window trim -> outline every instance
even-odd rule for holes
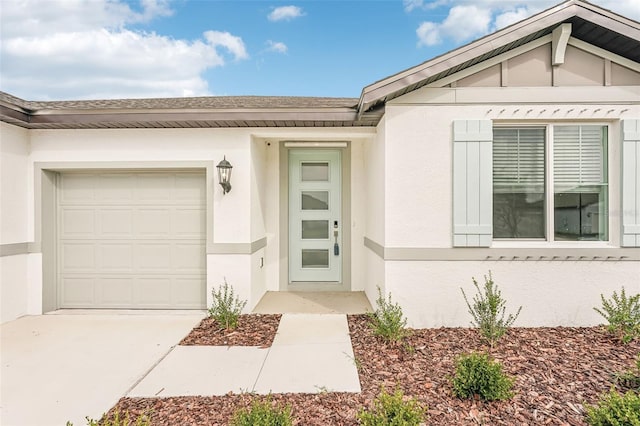
[[[565,248],[603,248],[613,246],[616,239],[614,235],[619,230],[614,225],[612,212],[619,201],[619,196],[612,197],[614,188],[619,191],[619,182],[612,180],[613,176],[614,142],[614,135],[611,122],[595,121],[572,121],[565,121],[507,122],[509,121],[493,122],[492,128],[545,128],[545,238],[492,238],[491,247],[500,248],[544,248],[548,247]],[[554,225],[555,227],[554,196],[553,156],[554,143],[553,132],[554,126],[586,126],[584,125],[606,127],[607,136],[606,161],[606,171],[608,192],[607,203],[607,221],[608,231],[607,240],[599,241],[555,241]]]

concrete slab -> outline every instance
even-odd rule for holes
[[[158,397],[212,395],[223,395],[229,392],[239,393],[252,391],[269,350],[256,347],[189,346],[177,346],[127,395],[131,397]]]
[[[98,418],[109,409],[162,358],[203,318],[204,314],[200,312],[145,315],[139,312],[131,315],[94,313],[82,315],[67,315],[63,314],[26,317],[0,325],[0,359],[1,365],[0,404],[0,424],[12,426],[16,425],[59,426],[70,420],[77,426],[86,424],[85,416]]]
[[[373,311],[371,305],[364,292],[267,292],[258,303],[252,312],[257,313],[269,314],[288,313],[299,313],[322,314],[338,313],[343,314],[359,314]]]
[[[274,393],[319,393],[327,391],[352,392],[360,392],[360,384],[352,349],[350,343],[326,343],[322,344],[283,345],[272,346],[254,388],[254,392],[263,394]]]
[[[283,314],[276,336],[254,388],[256,393],[282,393],[286,392],[315,393],[326,391],[360,392],[360,383],[348,329],[346,314]]]
[[[273,346],[291,344],[317,344],[340,343],[348,343],[350,346],[350,340],[346,316],[341,314],[284,314],[281,319],[273,344]]]

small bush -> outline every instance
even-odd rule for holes
[[[486,354],[471,353],[459,356],[455,361],[455,375],[452,380],[454,394],[460,398],[470,398],[477,395],[485,401],[510,399],[513,395],[511,389],[513,385],[513,379],[502,372],[502,365],[498,362],[493,360]]]
[[[213,300],[212,305],[208,310],[211,317],[217,322],[219,326],[223,327],[228,330],[237,328],[238,323],[238,319],[247,302],[246,300],[242,301],[234,293],[233,287],[228,285],[225,278],[224,284],[218,289],[212,289],[212,296]]]
[[[283,407],[279,405],[273,405],[269,398],[265,401],[253,401],[250,408],[240,409],[234,415],[231,422],[231,426],[288,426],[292,425],[291,412],[290,406]]]
[[[608,323],[607,329],[611,333],[617,334],[621,341],[625,344],[640,336],[640,294],[628,297],[626,295],[624,286],[619,295],[614,291],[612,298],[608,301],[601,293],[602,309],[594,308],[594,310],[604,317]]]
[[[415,398],[406,399],[399,388],[392,394],[387,394],[383,387],[380,394],[373,402],[373,408],[369,411],[363,409],[356,415],[361,425],[368,426],[410,426],[419,425],[424,422],[426,415],[426,409],[421,406]]]
[[[603,395],[596,406],[586,406],[587,419],[587,423],[593,426],[640,426],[640,394],[630,391],[623,395],[612,389]]]
[[[397,342],[404,338],[408,333],[406,329],[407,320],[404,316],[400,305],[392,302],[390,294],[388,300],[384,298],[380,289],[378,286],[378,296],[376,303],[377,307],[374,313],[369,314],[370,319],[370,323],[373,329],[375,335],[379,336],[390,342]]]
[[[470,303],[463,289],[461,289],[470,314],[472,315],[472,325],[478,327],[482,335],[491,347],[505,334],[507,330],[515,321],[519,315],[523,306],[519,307],[515,315],[509,314],[505,319],[506,311],[506,301],[502,298],[501,293],[492,278],[491,272],[489,272],[489,277],[485,276],[485,283],[483,289],[481,290],[475,278],[472,278],[473,283],[476,288],[477,292],[473,299],[473,304]]]
[[[631,389],[636,389],[636,391],[640,392],[640,353],[636,359],[636,363],[635,368],[619,373],[615,374],[615,382],[620,385],[624,388]]]
[[[86,416],[86,426],[150,426],[151,422],[150,417],[146,414],[138,416],[135,422],[131,420],[128,410],[122,417],[119,410],[116,409],[112,418],[107,418],[104,414],[102,420],[96,420]],[[73,426],[73,422],[67,421],[66,426]]]

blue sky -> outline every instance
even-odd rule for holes
[[[348,1],[308,0],[304,1],[192,0],[0,0],[0,89],[27,100],[83,99],[228,95],[264,95],[357,97],[364,86],[427,60],[556,4],[559,0],[374,0]],[[591,0],[597,4],[640,21],[640,0]]]

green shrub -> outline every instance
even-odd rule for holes
[[[616,384],[618,384],[625,388],[630,389],[635,389],[640,393],[640,353],[636,359],[636,363],[635,368],[616,374],[615,377]]]
[[[594,308],[594,310],[604,317],[608,323],[607,330],[612,333],[617,334],[621,341],[626,344],[635,338],[640,337],[640,293],[627,298],[624,287],[623,287],[619,296],[614,290],[611,300],[607,300],[601,293],[602,309]]]
[[[380,394],[373,402],[373,408],[369,411],[363,409],[356,415],[361,425],[368,426],[410,426],[422,424],[426,416],[426,409],[421,406],[415,398],[406,399],[399,388],[392,394],[387,394],[383,387]]]
[[[511,398],[514,395],[511,389],[513,385],[513,379],[502,372],[502,364],[493,360],[486,354],[472,353],[459,356],[455,361],[455,375],[452,380],[454,394],[460,398],[470,398],[477,395],[484,400],[502,400]]]
[[[283,407],[279,405],[273,405],[269,398],[265,401],[253,401],[250,408],[246,408],[236,411],[231,421],[231,426],[288,426],[292,425],[291,412],[290,406]]]
[[[405,337],[408,333],[406,329],[407,320],[404,316],[400,305],[392,302],[390,294],[388,300],[384,298],[380,289],[378,286],[378,297],[376,301],[377,308],[374,313],[369,313],[370,323],[373,329],[375,335],[379,336],[390,342],[397,342]]]
[[[483,289],[481,290],[475,278],[471,278],[477,291],[472,304],[469,301],[463,289],[461,289],[470,314],[472,315],[472,325],[478,327],[482,335],[491,347],[505,334],[507,330],[515,321],[519,315],[523,306],[519,307],[515,315],[509,314],[505,319],[506,311],[506,301],[502,298],[501,293],[497,286],[494,282],[490,270],[489,277],[485,276],[485,283]]]
[[[106,418],[105,414],[101,420],[97,420],[87,417],[86,416],[87,426],[151,426],[151,421],[149,415],[145,414],[138,416],[135,422],[131,421],[130,415],[128,411],[122,417],[119,410],[116,409],[112,418]],[[67,421],[66,426],[73,426],[73,422]]]
[[[219,326],[223,327],[228,330],[237,328],[238,323],[238,319],[247,302],[246,300],[240,300],[234,293],[233,287],[228,285],[225,278],[224,284],[218,289],[212,289],[212,297],[213,301],[211,306],[208,311],[211,317],[217,322]]]
[[[640,426],[640,394],[630,391],[623,395],[612,389],[603,395],[596,406],[586,406],[587,419],[587,423],[593,426]]]

